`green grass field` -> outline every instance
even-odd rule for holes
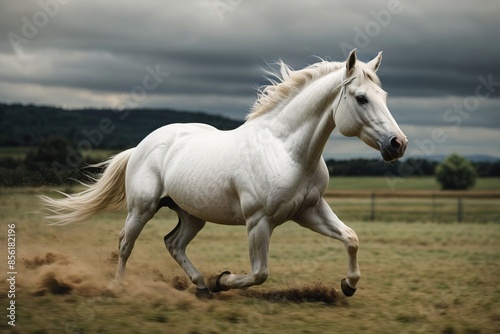
[[[449,192],[444,197],[434,177],[406,177],[396,184],[395,188],[391,188],[387,180],[383,177],[331,177],[328,189],[333,196],[327,198],[340,218],[350,221],[369,221],[373,219],[388,222],[456,222],[461,220],[468,222],[500,222],[500,200],[498,194],[500,190],[500,178],[479,178],[473,190],[457,193]],[[482,194],[482,198],[473,198],[478,193]],[[376,196],[373,200],[371,196],[372,192]],[[459,205],[458,198],[463,197]],[[461,215],[458,211],[461,204]]]
[[[29,151],[30,152],[33,148],[31,147],[0,147],[0,159],[8,158],[12,158],[16,160],[21,160],[25,158]]]
[[[371,177],[330,177],[329,189],[340,190],[424,190],[439,190],[440,186],[439,185],[434,177],[413,177],[401,178]],[[478,178],[473,190],[500,190],[500,178],[495,178]]]
[[[0,159],[5,158],[12,158],[16,160],[20,160],[25,159],[27,154],[36,148],[30,147],[0,147]],[[95,160],[105,160],[110,156],[114,154],[119,153],[120,150],[96,149],[92,150],[84,150],[82,153],[83,157],[87,158],[91,158]]]
[[[40,209],[34,196],[42,191],[31,189],[2,189],[0,195],[1,244],[6,245],[7,224],[16,224],[16,328],[7,325],[8,286],[6,279],[6,248],[2,246],[0,266],[0,301],[4,314],[0,323],[1,333],[313,333],[497,333],[500,326],[500,289],[498,285],[500,274],[500,223],[483,224],[371,222],[345,221],[358,232],[360,240],[359,259],[362,275],[358,291],[350,300],[336,293],[346,270],[346,253],[341,243],[288,223],[276,229],[271,240],[270,261],[270,277],[264,285],[245,290],[223,292],[211,300],[196,300],[190,283],[186,286],[185,274],[168,254],[163,244],[163,236],[175,226],[176,217],[164,208],[148,224],[139,238],[128,265],[124,290],[114,295],[106,294],[106,288],[115,271],[117,239],[124,222],[125,212],[104,214],[89,222],[58,227],[48,226],[36,212]],[[188,255],[206,276],[227,270],[237,273],[249,272],[246,232],[244,228],[208,224],[188,248]],[[306,299],[317,300],[329,295],[329,303],[299,300]]]

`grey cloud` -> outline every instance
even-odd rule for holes
[[[48,59],[47,63],[28,63],[36,70],[26,73],[16,72],[16,65],[0,71],[0,81],[5,85],[37,85],[41,87],[64,88],[93,91],[96,95],[127,92],[143,78],[145,65],[161,64],[171,75],[167,81],[151,94],[156,99],[145,103],[155,106],[176,96],[192,96],[195,101],[186,106],[200,105],[199,110],[221,110],[226,114],[238,118],[245,114],[242,103],[217,105],[207,97],[219,96],[222,101],[250,101],[255,98],[255,87],[264,83],[263,74],[257,67],[281,58],[296,69],[316,61],[313,55],[341,61],[346,57],[340,43],[346,43],[358,48],[359,58],[367,60],[384,50],[384,60],[379,73],[385,90],[394,98],[420,99],[425,108],[398,106],[395,113],[401,122],[409,124],[441,124],[443,119],[421,109],[441,111],[447,107],[441,103],[427,104],[425,100],[449,96],[463,98],[474,93],[478,76],[491,75],[500,82],[500,47],[495,43],[500,26],[496,15],[500,10],[499,1],[484,1],[480,6],[471,1],[401,1],[402,12],[392,15],[387,26],[379,24],[380,32],[370,37],[366,45],[355,45],[356,33],[377,22],[373,13],[387,10],[388,1],[343,2],[320,0],[312,2],[294,1],[262,1],[242,2],[231,11],[226,12],[222,22],[209,0],[188,2],[151,0],[140,2],[122,1],[119,6],[110,1],[71,1],[59,8],[59,12],[23,47],[27,54]],[[10,32],[21,34],[22,16],[31,19],[40,8],[38,2],[4,2],[0,11],[0,56],[13,58],[14,50],[5,36]],[[495,89],[486,109],[483,105],[469,122],[475,126],[499,126],[499,89]],[[21,102],[31,102],[28,95]],[[7,97],[0,92],[0,100]]]

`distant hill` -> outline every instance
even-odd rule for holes
[[[135,146],[148,134],[159,127],[173,123],[206,123],[223,130],[233,129],[239,126],[242,122],[219,116],[198,112],[186,112],[167,109],[137,109],[129,110],[95,109],[67,110],[56,107],[14,104],[0,104],[0,146],[37,146],[47,137],[51,135],[61,135],[76,143],[93,133],[95,134],[94,141],[99,143],[93,147],[107,149],[121,149]],[[96,134],[100,127],[109,132],[101,137]],[[109,129],[113,129],[110,133]]]

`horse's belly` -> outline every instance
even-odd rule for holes
[[[240,210],[238,210],[227,202],[223,204],[218,203],[211,198],[209,203],[201,205],[192,205],[197,203],[197,200],[187,202],[179,204],[178,205],[193,216],[209,222],[226,225],[245,225],[246,222]],[[202,200],[207,202],[207,199]]]
[[[172,161],[166,163],[163,183],[166,195],[172,198],[177,205],[192,215],[209,222],[228,225],[244,225],[245,221],[238,196],[232,183],[235,160],[230,158],[227,150],[215,149],[218,145],[213,145],[210,150],[201,150],[186,146],[181,152],[190,152],[177,155]]]
[[[169,192],[168,196],[172,198],[177,205],[190,214],[203,220],[218,224],[231,225],[245,225],[245,220],[241,210],[239,198],[233,193],[229,187],[224,185],[222,181],[213,181],[209,179],[202,180],[201,182],[193,182],[188,181],[181,184],[177,184],[173,181],[169,186]]]

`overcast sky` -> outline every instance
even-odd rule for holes
[[[384,88],[389,94],[388,106],[410,141],[407,156],[459,153],[464,154],[486,154],[500,157],[500,1],[429,1],[337,1],[327,0],[305,1],[224,0],[216,1],[146,0],[142,1],[70,0],[13,1],[0,0],[0,101],[56,105],[68,108],[91,107],[132,107],[131,101],[142,107],[204,111],[242,120],[256,97],[256,87],[265,83],[261,67],[280,58],[296,69],[318,61],[315,56],[343,62],[349,50],[356,46],[360,60],[368,61],[383,50],[383,63],[378,73]],[[325,151],[325,157],[380,157],[377,153],[356,139],[343,139],[335,132]],[[134,99],[133,90],[142,85],[145,76],[156,68],[163,73],[158,86],[147,91],[147,96]],[[432,139],[440,128],[446,136]]]

